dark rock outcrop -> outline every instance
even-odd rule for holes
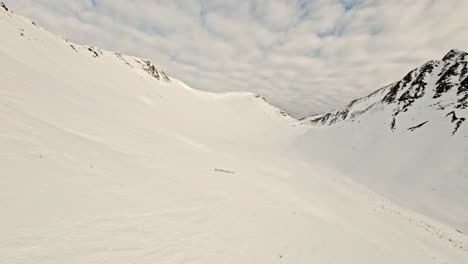
[[[7,6],[2,2],[0,2],[0,7],[4,9],[4,10],[8,12],[9,10]]]

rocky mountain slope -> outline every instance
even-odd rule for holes
[[[332,112],[304,118],[302,122],[314,125],[331,125],[345,121],[355,122],[360,120],[361,116],[370,114],[376,111],[385,111],[389,113],[389,117],[384,120],[388,128],[392,130],[415,130],[431,122],[431,118],[428,114],[420,116],[421,111],[435,115],[445,114],[447,122],[451,124],[451,133],[455,134],[465,122],[468,115],[468,53],[458,50],[451,50],[440,60],[430,61],[418,68],[411,71],[401,80],[385,87],[365,97],[352,101],[345,107]]]

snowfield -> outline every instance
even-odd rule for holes
[[[28,20],[0,7],[0,263],[113,263],[256,263],[468,263],[468,238],[465,231],[453,225],[449,213],[434,218],[416,205],[402,207],[391,201],[396,192],[380,189],[356,179],[363,169],[352,170],[343,155],[355,155],[351,149],[340,151],[341,141],[330,143],[335,138],[342,140],[352,126],[339,130],[332,127],[316,127],[304,124],[286,115],[256,95],[248,93],[216,94],[198,91],[169,76],[148,61],[86,46],[77,45],[55,36]],[[444,200],[437,200],[438,205],[466,216],[462,196],[457,204],[446,204]],[[429,170],[412,168],[411,180],[417,182]],[[383,148],[381,153],[391,160],[399,154]],[[334,154],[339,162],[335,167],[329,159],[316,157]],[[376,159],[377,147],[364,158]],[[457,158],[462,157],[442,149],[444,154]],[[467,188],[466,182],[457,182],[459,188]],[[345,147],[354,146],[355,141],[343,143]],[[436,181],[437,187],[443,189],[442,181]],[[414,191],[415,200],[421,192]]]

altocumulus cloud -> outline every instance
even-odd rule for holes
[[[261,94],[274,104],[297,116],[331,110],[400,78],[408,71],[430,59],[438,59],[451,48],[468,49],[468,26],[467,19],[468,1],[464,0],[228,0],[68,0],[3,0],[18,12],[36,21],[49,30],[81,44],[88,44],[150,59],[175,77],[184,81],[194,88],[212,91],[251,91]]]

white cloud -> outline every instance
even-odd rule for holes
[[[151,59],[172,75],[186,82],[195,88],[212,91],[252,91],[262,94],[271,102],[298,116],[330,110],[401,78],[407,72],[428,60],[440,58],[451,48],[468,49],[468,27],[465,14],[468,9],[468,1],[462,0],[296,0],[136,0],[132,1],[108,0],[3,0],[15,11],[37,21],[44,27],[55,33],[80,43],[93,45]]]

